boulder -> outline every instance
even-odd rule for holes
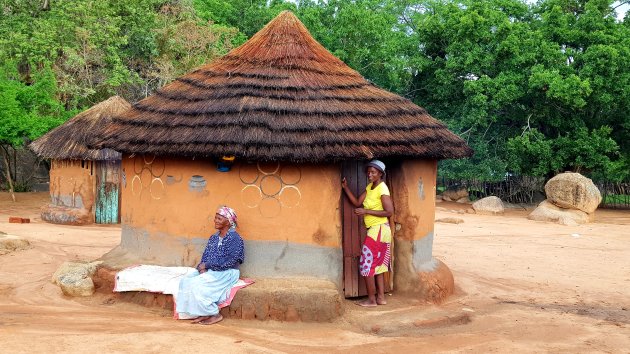
[[[51,281],[60,286],[63,293],[69,296],[89,296],[93,294],[95,289],[92,278],[102,261],[98,261],[89,263],[73,262],[64,262],[53,275]]]
[[[586,223],[592,221],[593,216],[580,210],[572,209],[563,209],[553,204],[546,200],[540,203],[536,209],[531,213],[529,214],[528,219],[540,221],[547,221],[569,226],[573,226]]]
[[[31,248],[29,241],[20,237],[3,233],[0,233],[0,255],[8,254],[14,251],[27,249]]]
[[[472,204],[472,207],[477,214],[487,214],[492,215],[503,214],[505,209],[504,205],[501,199],[495,196],[491,196],[489,197],[483,198],[476,201]]]
[[[442,194],[442,198],[446,201],[456,201],[469,196],[469,195],[468,191],[466,187],[457,186],[455,187],[450,187],[443,192]]]
[[[585,177],[578,173],[566,172],[557,175],[548,181],[545,186],[545,191],[548,201],[560,207],[568,209],[577,209],[587,213],[592,213],[596,210],[602,199],[600,192],[591,179]]]

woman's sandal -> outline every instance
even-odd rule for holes
[[[218,315],[214,315],[209,318],[199,322],[199,324],[206,325],[211,325],[219,322],[223,320],[223,316],[220,314],[216,314]]]

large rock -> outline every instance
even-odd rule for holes
[[[461,199],[469,196],[469,194],[467,188],[458,186],[459,187],[450,187],[443,192],[442,194],[442,198],[447,201],[457,201]]]
[[[96,262],[87,263],[73,262],[64,262],[53,275],[51,281],[60,286],[63,293],[69,296],[89,296],[93,294],[95,289],[92,277],[95,274],[98,267],[102,262],[98,261]]]
[[[491,196],[489,197],[483,198],[476,201],[472,204],[472,207],[477,214],[491,214],[489,215],[503,214],[505,209],[503,203],[501,199],[495,196]]]
[[[572,209],[563,209],[547,201],[543,201],[538,206],[528,217],[528,219],[540,221],[556,222],[557,223],[569,226],[573,226],[586,223],[592,221],[593,216],[580,210]]]
[[[600,192],[591,179],[585,177],[578,173],[566,172],[557,175],[548,181],[545,186],[545,191],[548,201],[560,207],[570,209],[577,209],[587,213],[592,213],[596,210],[602,199]]]
[[[23,250],[31,248],[29,241],[17,236],[5,234],[0,232],[0,255],[4,255],[18,250]]]

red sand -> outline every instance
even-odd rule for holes
[[[8,194],[0,192],[0,231],[24,237],[32,243],[33,248],[0,256],[0,346],[2,352],[143,352],[168,353],[176,351],[253,352],[368,352],[425,352],[448,351],[499,352],[629,352],[630,341],[630,212],[599,210],[594,224],[571,227],[527,220],[525,210],[511,210],[504,216],[459,215],[454,210],[468,207],[452,203],[440,203],[437,217],[458,217],[465,220],[462,224],[436,224],[434,254],[453,270],[458,292],[441,306],[425,305],[392,295],[390,304],[375,313],[348,304],[346,316],[333,323],[293,323],[227,320],[212,326],[195,326],[163,316],[160,310],[116,302],[104,295],[81,299],[63,297],[58,287],[50,283],[51,274],[66,260],[94,260],[119,243],[120,228],[116,226],[63,226],[44,223],[39,218],[39,207],[48,200],[48,193],[17,193],[18,203],[12,203]],[[31,224],[8,224],[9,215],[30,218]],[[436,325],[435,314],[452,319]],[[365,327],[369,320],[377,321],[378,326]],[[462,314],[469,314],[470,322],[462,320]],[[416,318],[430,318],[422,322]]]

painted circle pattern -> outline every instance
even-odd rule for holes
[[[302,196],[297,184],[301,181],[301,170],[299,166],[293,165],[287,165],[283,166],[277,162],[259,162],[256,164],[241,163],[239,169],[239,177],[241,181],[245,185],[241,191],[241,200],[244,205],[249,208],[258,208],[260,213],[263,217],[270,218],[276,217],[280,215],[282,208],[290,208],[297,207],[300,203]]]

